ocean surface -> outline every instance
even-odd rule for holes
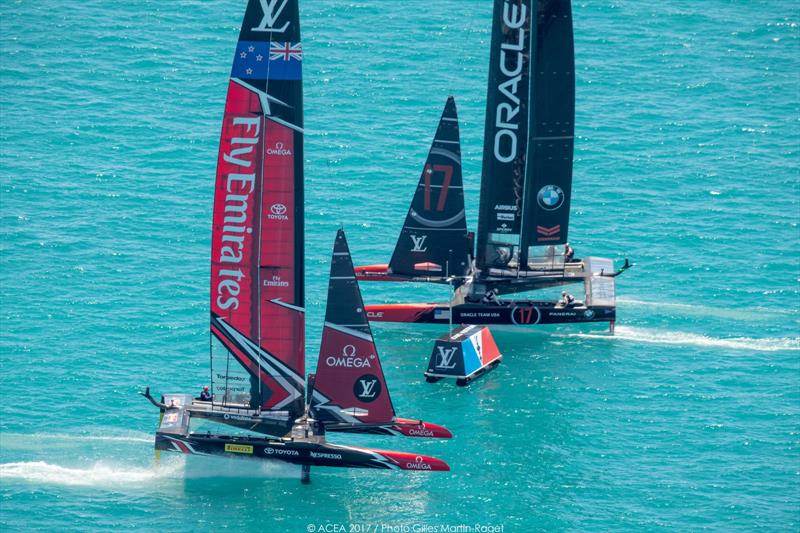
[[[578,254],[630,259],[638,265],[618,279],[618,325],[614,337],[595,325],[494,332],[505,357],[500,367],[467,388],[425,383],[422,373],[439,327],[377,324],[374,328],[398,414],[445,424],[456,434],[452,441],[337,436],[333,440],[436,455],[451,463],[451,473],[435,474],[314,469],[312,485],[300,485],[296,468],[173,456],[154,468],[152,440],[158,413],[135,393],[148,385],[158,392],[197,391],[208,379],[209,252],[213,183],[224,96],[245,1],[0,1],[0,366],[0,528],[4,531],[289,531],[405,532],[482,525],[487,532],[629,530],[798,531],[800,518],[800,5],[797,1],[576,1],[577,131],[571,241]],[[357,264],[388,261],[445,99],[454,94],[459,108],[469,224],[476,226],[491,13],[489,0],[306,0],[301,5],[305,70],[308,366],[316,365],[331,248],[337,227],[344,224]],[[446,289],[375,284],[363,286],[367,302],[445,300]]]

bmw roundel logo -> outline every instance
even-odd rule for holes
[[[595,311],[591,309],[586,309],[583,314],[586,319],[590,319],[594,318],[595,314]]]
[[[562,189],[556,185],[547,185],[542,187],[538,193],[537,198],[538,203],[541,208],[547,211],[552,211],[560,208],[564,201],[565,196]]]

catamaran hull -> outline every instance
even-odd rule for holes
[[[433,423],[408,419],[396,418],[392,424],[347,424],[325,423],[326,431],[333,432],[379,435],[438,438],[452,438],[452,434],[447,428]],[[258,416],[252,416],[245,414],[235,414],[199,411],[193,410],[191,415],[196,418],[224,424],[254,432],[277,437],[287,434],[291,428],[291,422],[259,420]]]
[[[325,429],[329,432],[336,432],[379,435],[397,436],[401,435],[409,437],[434,438],[452,438],[452,433],[445,427],[435,424],[427,422],[400,418],[396,418],[393,424],[376,425],[358,424],[326,424]]]
[[[188,394],[167,394],[162,396],[159,403],[149,394],[149,387],[143,395],[162,410],[162,418],[169,404],[178,409],[182,409],[193,419],[199,419],[227,425],[278,438],[289,433],[292,427],[294,419],[289,417],[287,412],[282,416],[273,412],[259,412],[242,409],[232,409],[216,408],[209,402],[196,401]],[[333,421],[324,422],[326,431],[331,432],[417,437],[434,438],[452,438],[452,433],[445,427],[425,421],[395,417],[392,422],[371,424],[365,423],[337,423]],[[188,432],[188,420],[185,427]]]
[[[319,443],[281,439],[272,439],[219,435],[196,434],[182,435],[166,434],[157,432],[155,446],[157,450],[181,453],[189,455],[218,456],[280,461],[296,465],[334,467],[429,471],[450,471],[449,466],[444,461],[431,457],[407,453],[337,445],[329,443]]]
[[[486,275],[479,278],[479,282],[487,288],[493,289],[499,294],[509,294],[579,283],[583,283],[585,276],[580,264],[576,263],[568,268],[522,272],[494,269]],[[396,282],[450,284],[449,278],[442,274],[433,274],[429,276],[393,274],[389,273],[388,265],[379,265],[357,266],[355,272],[358,281],[377,282]]]
[[[452,306],[452,321],[450,318],[451,308],[443,304],[381,304],[364,306],[371,321],[438,324],[498,325],[508,325],[531,326],[549,324],[601,322],[614,322],[616,318],[616,308],[609,306],[572,307],[568,308],[556,307],[552,302],[536,301],[517,301],[502,305],[466,304]]]

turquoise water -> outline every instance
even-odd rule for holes
[[[311,486],[301,486],[292,468],[173,458],[153,469],[152,434],[158,414],[135,393],[148,384],[158,392],[196,390],[207,381],[209,251],[213,180],[225,89],[244,1],[13,2],[0,1],[0,232],[0,391],[0,528],[7,530],[307,531],[307,524],[333,526],[504,526],[504,530],[797,530],[800,526],[800,207],[798,152],[800,148],[800,9],[795,1],[574,2],[578,87],[576,158],[571,240],[578,253],[632,258],[639,265],[619,279],[619,323],[614,338],[591,326],[495,333],[506,358],[499,368],[467,389],[425,383],[421,374],[438,328],[380,324],[374,329],[399,414],[445,424],[457,435],[452,441],[341,437],[335,440],[436,455],[451,463],[452,473],[435,475],[315,469]],[[313,369],[320,336],[330,249],[339,223],[344,224],[357,263],[387,261],[447,94],[459,104],[470,226],[476,225],[491,1],[362,1],[310,0],[302,3],[306,112],[308,353]],[[366,301],[395,302],[397,286],[368,285]],[[403,288],[407,299],[445,299],[442,288]]]

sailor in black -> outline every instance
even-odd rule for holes
[[[211,401],[212,397],[209,391],[209,387],[208,386],[204,386],[202,391],[197,399],[201,401]]]
[[[569,243],[565,243],[564,252],[564,258],[566,263],[572,262],[574,257],[574,251],[572,247],[571,247]]]

